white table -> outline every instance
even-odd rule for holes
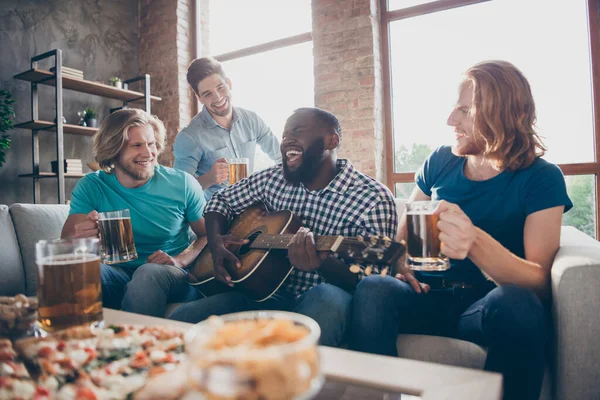
[[[326,379],[372,389],[418,396],[423,400],[500,400],[502,396],[502,378],[500,374],[477,370],[385,356],[374,355],[330,347],[320,346],[321,366]],[[176,326],[186,329],[193,324],[108,309],[104,309],[104,317],[107,325],[112,323],[123,324],[160,325]],[[372,398],[382,398],[387,396],[380,395]]]

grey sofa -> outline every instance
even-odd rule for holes
[[[600,399],[600,315],[597,308],[600,304],[600,244],[573,227],[562,227],[561,247],[556,257],[552,271],[554,340],[551,357],[544,381],[542,399],[572,400],[581,399]],[[36,286],[35,243],[39,240],[59,237],[62,226],[68,214],[68,206],[51,205],[13,204],[10,208],[0,204],[0,295],[13,295],[19,293],[35,296]],[[460,340],[424,335],[398,335],[398,352],[401,357],[472,368],[483,368],[487,350],[474,344]],[[403,211],[403,203],[398,201],[399,213]]]

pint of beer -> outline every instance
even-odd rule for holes
[[[416,201],[407,203],[407,250],[408,253],[407,262],[410,268],[414,270],[431,271],[443,271],[450,268],[448,260],[441,252],[441,242],[439,238],[440,232],[437,226],[439,217],[433,213],[439,203],[438,201]]]
[[[248,177],[249,173],[249,158],[232,158],[226,160],[229,165],[229,184],[232,185],[239,181]]]
[[[103,263],[108,264],[114,264],[134,260],[138,257],[134,241],[130,213],[128,209],[110,212],[99,213],[99,220],[100,236],[102,244],[101,258]]]
[[[99,240],[94,238],[47,241],[43,240],[36,243],[36,262],[38,271],[37,292],[39,306],[38,315],[38,321],[41,329],[46,332],[52,332],[78,325],[98,326],[103,322],[99,245]]]

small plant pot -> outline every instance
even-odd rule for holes
[[[122,89],[122,81],[118,81],[120,82],[115,82],[114,81],[113,86],[119,89]]]
[[[87,127],[90,127],[95,128],[97,125],[97,121],[94,117],[94,119],[87,119],[85,120]]]

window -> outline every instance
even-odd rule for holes
[[[296,108],[314,106],[314,88],[312,42],[312,13],[310,0],[257,0],[253,1],[241,0],[198,0],[198,6],[208,5],[208,39],[210,54],[221,61],[228,76],[232,81],[233,104],[256,112],[267,124],[280,140],[286,120]],[[257,146],[255,161],[255,172],[273,165],[273,161]]]
[[[528,77],[536,103],[539,130],[549,150],[544,158],[560,165],[566,175],[587,173],[592,174],[567,178],[569,194],[580,193],[574,210],[564,215],[564,224],[571,223],[587,233],[596,234],[596,188],[600,164],[595,153],[595,137],[592,75],[593,60],[590,50],[590,28],[593,18],[588,17],[588,8],[597,12],[597,2],[582,0],[567,2],[542,2],[535,0],[476,1],[472,0],[440,1],[415,1],[389,0],[390,11],[382,12],[385,28],[383,33],[388,44],[387,70],[391,88],[390,107],[391,115],[387,115],[388,134],[392,134],[393,150],[388,150],[389,165],[394,171],[388,178],[389,187],[413,180],[413,175],[430,151],[441,145],[453,143],[453,131],[445,122],[456,101],[462,73],[475,63],[488,59],[504,59],[514,64]],[[577,218],[568,217],[570,213],[580,213]],[[404,195],[405,190],[399,190],[397,195]]]

